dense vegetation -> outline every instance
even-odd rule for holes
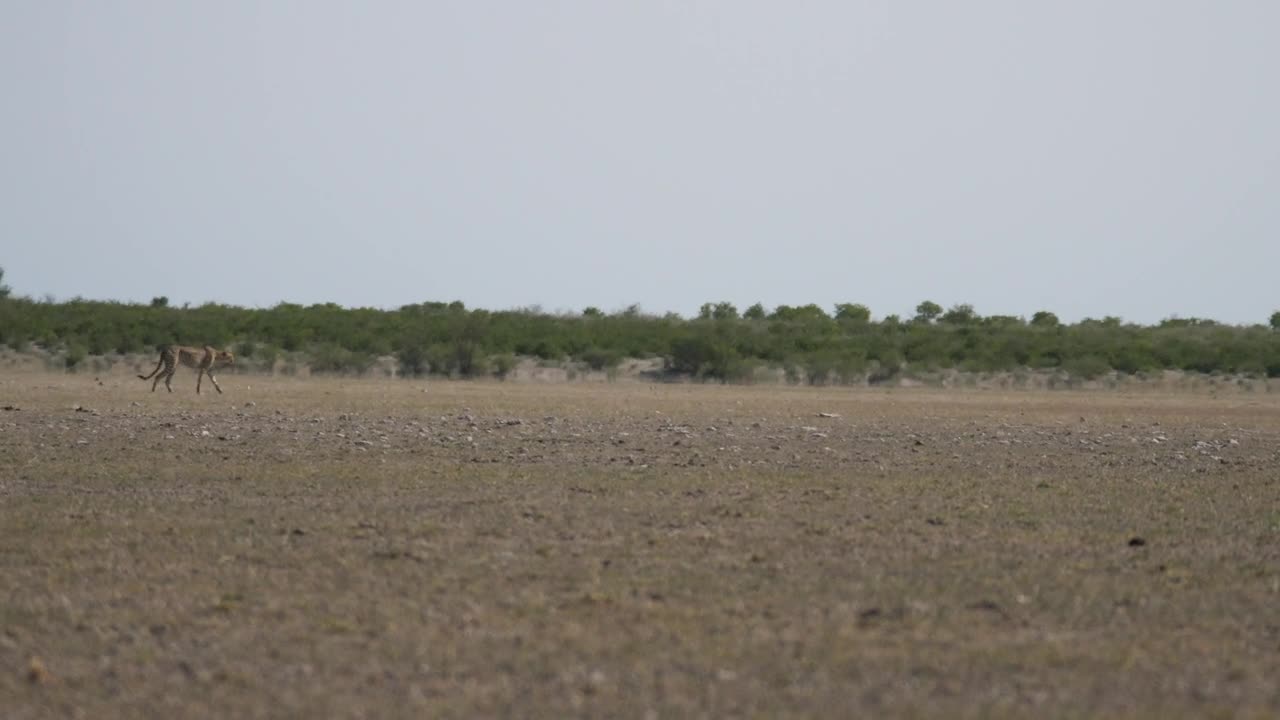
[[[1169,319],[1155,326],[1128,325],[1113,317],[1063,325],[1051,312],[1036,312],[1030,320],[1005,316],[981,317],[967,304],[945,309],[933,302],[922,302],[913,318],[890,316],[875,322],[865,305],[840,304],[830,313],[815,305],[764,308],[757,304],[742,312],[729,303],[705,304],[697,318],[646,315],[635,307],[609,315],[591,307],[580,315],[556,315],[535,310],[491,311],[465,308],[461,303],[422,303],[393,310],[349,309],[332,304],[304,306],[284,303],[265,310],[214,304],[174,308],[161,296],[147,305],[81,300],[55,302],[13,297],[0,282],[0,344],[22,350],[35,346],[57,354],[64,366],[74,369],[91,355],[146,353],[163,343],[208,344],[232,348],[251,367],[270,367],[277,359],[292,358],[309,365],[313,372],[358,373],[369,369],[380,356],[393,356],[402,375],[441,374],[466,377],[509,373],[519,355],[608,371],[626,357],[661,357],[667,374],[725,381],[750,381],[763,368],[780,368],[792,382],[823,383],[882,382],[905,372],[916,374],[946,369],[980,372],[1051,369],[1079,378],[1094,378],[1113,371],[1132,375],[1166,369],[1280,377],[1280,311],[1270,318],[1270,326],[1232,326],[1199,319]]]

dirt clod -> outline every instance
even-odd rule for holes
[[[44,685],[53,682],[54,677],[40,658],[32,656],[27,663],[26,677],[29,683],[40,685]]]

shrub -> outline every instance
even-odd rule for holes
[[[458,371],[455,355],[451,346],[446,343],[436,343],[425,348],[424,357],[429,373],[448,376]]]
[[[586,363],[593,370],[597,371],[608,370],[614,368],[621,363],[622,359],[621,353],[615,350],[608,350],[593,346],[578,355],[576,358]]]
[[[1048,311],[1038,311],[1032,316],[1031,325],[1038,327],[1057,327],[1061,324],[1057,315]]]
[[[835,314],[836,319],[857,324],[864,324],[869,322],[871,317],[871,311],[867,306],[860,304],[841,303],[835,306],[836,313]]]
[[[966,304],[959,304],[953,306],[941,316],[940,320],[944,323],[954,325],[966,325],[972,323],[977,319],[977,315],[972,305]]]
[[[285,303],[264,310],[211,304],[193,307],[72,300],[65,302],[9,297],[0,302],[0,342],[17,348],[31,342],[48,352],[57,347],[56,366],[82,367],[71,345],[83,347],[86,355],[145,351],[164,343],[221,345],[234,339],[238,370],[272,366],[282,347],[304,363],[306,349],[316,372],[361,372],[378,356],[393,352],[402,375],[413,377],[427,372],[472,377],[503,369],[505,354],[558,362],[568,355],[592,369],[609,371],[623,357],[665,357],[669,371],[701,379],[745,381],[763,364],[782,368],[791,382],[856,382],[868,370],[873,383],[894,375],[907,362],[914,371],[962,368],[975,372],[1069,366],[1075,376],[1099,373],[1102,364],[1128,374],[1170,368],[1201,372],[1276,374],[1280,369],[1280,310],[1265,324],[1237,327],[1200,319],[1170,318],[1155,326],[1126,325],[1115,315],[1065,326],[1051,311],[1037,311],[1028,324],[1017,317],[978,317],[968,305],[956,305],[946,312],[931,300],[920,304],[913,322],[902,323],[895,315],[873,323],[865,306],[848,303],[835,305],[834,317],[816,305],[780,306],[769,316],[757,302],[739,316],[728,302],[707,303],[700,319],[644,314],[636,306],[614,314],[550,315],[535,308],[498,312],[468,310],[459,303],[426,302],[387,311],[368,308],[346,309],[331,303],[307,306]]]
[[[505,380],[508,376],[517,366],[517,360],[514,354],[510,353],[495,354],[489,358],[489,365],[492,369],[494,376],[501,380]]]
[[[563,359],[565,354],[562,348],[550,340],[543,339],[537,342],[533,350],[532,354],[544,360],[559,360]]]
[[[733,347],[722,341],[707,336],[694,336],[680,339],[673,343],[671,355],[667,363],[668,369],[678,373],[688,374],[699,379],[711,378],[725,381],[740,376],[743,370],[740,357]]]
[[[75,340],[68,344],[64,356],[64,365],[67,370],[75,370],[88,356],[88,347],[78,340]]]
[[[1110,365],[1102,358],[1090,355],[1071,359],[1064,365],[1064,369],[1070,377],[1075,379],[1092,380],[1104,375],[1111,370]]]
[[[420,377],[428,373],[430,369],[426,348],[416,343],[401,348],[396,354],[399,373],[405,377]]]
[[[934,302],[926,300],[918,305],[916,309],[915,321],[921,323],[931,323],[935,320],[942,314],[943,310],[941,306]]]
[[[739,318],[738,309],[732,303],[726,302],[720,302],[718,303],[706,303],[701,306],[699,313],[699,319],[730,320]]]
[[[354,352],[333,344],[322,344],[311,347],[309,366],[312,372],[318,374],[362,374],[368,370],[374,362],[374,357],[368,353]]]

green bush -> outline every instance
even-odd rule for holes
[[[425,375],[431,370],[426,347],[415,343],[401,348],[396,353],[399,375],[406,377],[420,377]]]
[[[1031,324],[1038,327],[1045,327],[1050,328],[1060,326],[1060,321],[1057,315],[1048,311],[1038,311],[1032,316]]]
[[[449,376],[458,372],[458,365],[452,344],[442,342],[430,345],[425,350],[425,361],[431,374]]]
[[[621,354],[616,350],[610,350],[592,346],[578,355],[577,358],[588,365],[594,371],[605,371],[617,367],[623,359]]]
[[[514,354],[510,353],[503,353],[489,357],[489,365],[492,369],[493,375],[500,380],[505,380],[509,375],[517,366],[517,360]]]
[[[943,308],[935,302],[925,300],[916,307],[916,314],[914,318],[915,322],[927,324],[935,321],[943,312]]]
[[[698,379],[716,379],[722,381],[728,381],[740,377],[744,370],[741,358],[733,347],[722,341],[709,336],[697,335],[680,339],[673,343],[670,357],[667,364],[669,370],[678,373],[690,375]]]
[[[310,360],[308,364],[312,373],[320,374],[359,375],[365,373],[372,365],[375,359],[372,355],[362,352],[355,352],[331,343],[313,346],[309,353]]]
[[[836,305],[836,309],[835,318],[838,320],[858,324],[865,324],[871,321],[871,311],[867,306],[860,304],[841,303]]]
[[[1092,355],[1072,359],[1063,367],[1071,378],[1087,380],[1093,380],[1109,372],[1111,368],[1105,359]]]
[[[366,372],[379,355],[393,354],[406,378],[428,373],[469,378],[503,370],[507,356],[531,356],[557,364],[568,356],[596,370],[611,371],[626,357],[663,357],[669,372],[705,380],[748,382],[762,365],[782,368],[790,382],[884,382],[908,366],[914,374],[957,368],[975,373],[1064,368],[1076,378],[1114,372],[1137,374],[1167,369],[1276,376],[1280,371],[1280,325],[1229,326],[1197,318],[1170,318],[1154,326],[1125,325],[1117,316],[1065,325],[1052,312],[1040,310],[1027,322],[1012,316],[980,317],[969,305],[954,305],[947,311],[929,300],[920,304],[911,323],[892,316],[873,323],[865,305],[838,304],[832,316],[816,305],[781,305],[768,314],[758,302],[741,313],[729,302],[707,303],[696,319],[646,314],[634,306],[619,312],[553,315],[530,309],[495,312],[467,309],[461,303],[427,302],[391,310],[282,303],[264,310],[212,304],[195,307],[74,300],[59,302],[10,296],[0,301],[0,342],[15,348],[31,343],[50,352],[61,347],[59,366],[79,367],[84,357],[143,352],[165,343],[231,346],[247,369],[270,369],[281,351],[288,352],[291,364],[307,363],[318,373]]]
[[[64,354],[64,365],[67,370],[75,370],[89,356],[88,347],[77,339],[68,344]]]

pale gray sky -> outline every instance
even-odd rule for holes
[[[495,309],[541,304],[547,310],[627,306],[692,314],[703,301],[868,304],[876,315],[909,314],[920,300],[973,304],[982,315],[1056,310],[1066,321],[1109,314],[1144,323],[1175,315],[1261,323],[1280,305],[1280,6],[1275,0],[667,1],[112,1],[4,0],[0,2],[0,264],[16,294],[146,301],[153,296],[267,307],[281,301],[387,307],[436,299]]]

